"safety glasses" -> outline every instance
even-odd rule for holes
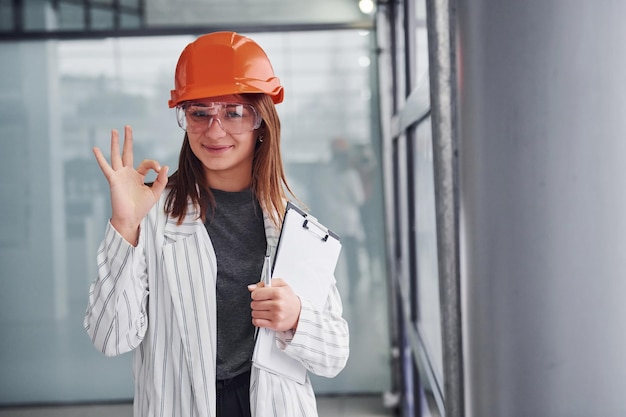
[[[177,119],[178,123],[181,128],[189,133],[202,133],[211,127],[215,119],[222,129],[229,134],[238,134],[252,131],[260,127],[262,120],[254,107],[250,104],[226,102],[186,102],[176,107]]]

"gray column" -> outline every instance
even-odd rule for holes
[[[550,0],[476,0],[459,2],[460,94],[460,157],[462,274],[467,415],[471,417],[584,416],[626,416],[625,386],[626,380],[626,157],[626,26],[622,21],[626,13],[626,1]]]

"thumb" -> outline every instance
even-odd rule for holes
[[[266,287],[265,286],[265,283],[261,281],[260,282],[253,284],[249,284],[247,287],[250,292],[252,292],[257,289]]]

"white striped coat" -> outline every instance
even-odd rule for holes
[[[165,193],[142,222],[137,247],[130,245],[109,223],[97,255],[98,276],[91,286],[84,325],[95,347],[110,357],[134,350],[133,367],[135,381],[134,412],[135,417],[215,417],[216,319],[216,256],[208,234],[194,207],[190,205],[187,215],[181,226],[164,212]],[[277,333],[279,343],[287,354],[301,361],[311,373],[332,378],[344,368],[349,354],[349,335],[347,323],[342,317],[342,305],[337,289],[333,286],[324,310],[318,312],[305,298],[301,298],[302,306],[297,332]],[[317,413],[315,397],[308,377],[304,384],[252,367],[250,396],[252,416],[316,417]],[[268,247],[274,253],[278,240],[278,232],[264,212],[264,222]]]

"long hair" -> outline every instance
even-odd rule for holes
[[[262,135],[262,141],[257,142],[253,159],[251,188],[261,207],[269,216],[274,224],[279,227],[283,219],[287,198],[286,191],[295,198],[294,194],[287,183],[280,150],[280,120],[274,104],[271,98],[264,94],[244,94],[237,96],[255,107],[263,121],[259,129],[255,132],[256,136]],[[186,132],[179,156],[178,170],[169,177],[168,186],[170,192],[166,199],[165,210],[181,224],[186,214],[190,202],[199,209],[199,217],[205,222],[208,209],[215,207],[215,200],[208,186],[202,163],[192,152]]]

